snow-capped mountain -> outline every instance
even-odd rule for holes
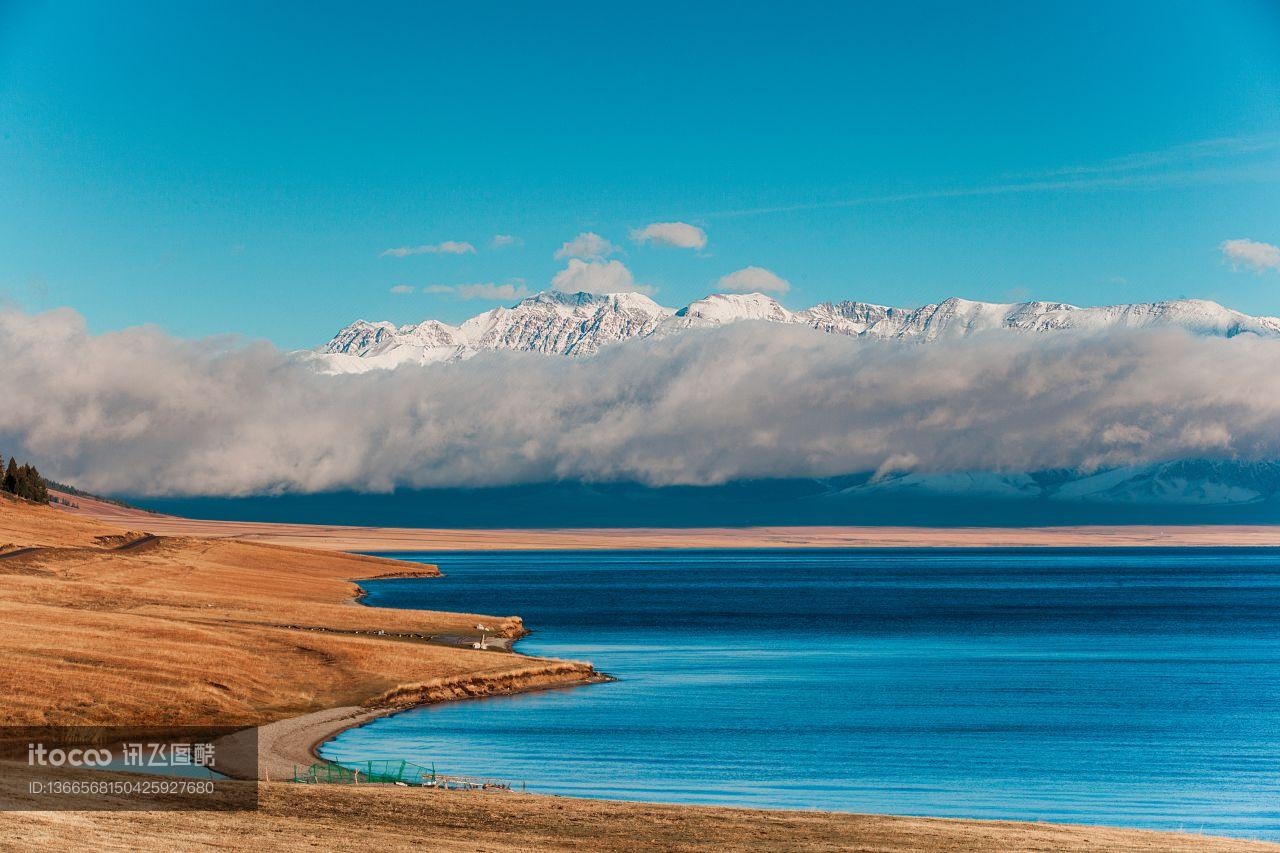
[[[1018,303],[986,303],[954,298],[912,310],[879,306],[856,302],[824,303],[792,315],[792,320],[828,332],[884,339],[917,338],[928,341],[946,337],[961,337],[980,332],[1004,329],[1023,332],[1040,332],[1071,329],[1093,331],[1122,328],[1175,327],[1202,334],[1231,336],[1242,333],[1280,336],[1280,318],[1252,317],[1205,300],[1186,300],[1081,308],[1067,304],[1037,301]]]
[[[390,368],[406,363],[424,364],[466,358],[484,350],[509,350],[568,355],[590,355],[609,343],[652,334],[675,311],[661,306],[643,294],[625,293],[602,295],[548,291],[526,298],[513,306],[493,309],[454,327],[433,320],[397,328],[391,323],[359,320],[339,332],[321,351],[329,368],[338,372],[357,372],[374,368]]]
[[[759,320],[781,323],[797,323],[797,316],[781,306],[775,299],[760,293],[742,294],[713,294],[674,312],[672,319],[664,325],[664,332],[687,328],[712,326],[747,320]]]
[[[911,310],[851,301],[824,303],[793,313],[765,294],[714,294],[674,311],[639,293],[571,294],[548,291],[523,299],[514,306],[492,309],[455,327],[433,320],[406,326],[359,320],[343,329],[317,353],[325,369],[335,372],[357,372],[409,363],[423,364],[464,359],[484,350],[511,350],[573,356],[592,355],[602,347],[626,339],[675,334],[742,321],[803,325],[827,333],[874,339],[930,341],[1004,330],[1023,334],[1067,330],[1095,331],[1161,327],[1180,328],[1199,334],[1230,337],[1241,333],[1280,337],[1280,318],[1249,316],[1209,301],[1193,299],[1083,308],[1055,302],[987,303],[954,298]]]

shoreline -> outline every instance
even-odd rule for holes
[[[496,696],[511,696],[563,689],[571,689],[616,681],[612,676],[597,671],[595,675],[573,681],[536,684],[506,692],[496,692],[423,702],[401,707],[368,708],[361,706],[327,709],[276,722],[262,727],[285,725],[290,729],[307,731],[311,740],[305,751],[278,753],[276,759],[287,759],[301,767],[313,763],[339,763],[322,757],[319,751],[321,747],[347,731],[363,727],[380,720],[437,704],[487,699]],[[283,781],[277,777],[264,778],[261,774],[258,781]],[[529,657],[530,660],[548,660]]]
[[[1022,548],[1177,547],[1280,547],[1280,525],[1149,525],[1018,527],[796,526],[649,528],[443,529],[201,520],[165,515],[82,498],[76,508],[58,507],[60,512],[130,529],[142,526],[155,535],[237,540],[254,543],[371,554],[505,550],[644,550],[685,549],[902,548]]]
[[[282,781],[281,771],[289,764],[299,768],[320,762],[337,764],[319,754],[320,748],[346,731],[365,726],[378,720],[435,704],[578,687],[615,681],[613,676],[596,670],[590,662],[568,661],[527,655],[515,648],[516,643],[531,632],[521,624],[521,630],[516,636],[493,638],[499,644],[497,654],[518,655],[535,666],[563,664],[587,669],[577,681],[545,681],[536,677],[528,683],[517,686],[505,686],[492,676],[481,674],[458,678],[456,687],[466,695],[441,696],[407,704],[395,704],[376,706],[359,705],[323,709],[255,727],[258,734],[258,771],[256,775],[259,781]],[[373,607],[363,602],[367,594],[359,582],[391,577],[435,577],[435,575],[416,575],[411,572],[397,572],[351,579],[358,591],[350,602],[361,607]],[[263,730],[271,747],[263,750]],[[281,741],[285,742],[282,750],[274,746]],[[308,741],[304,748],[300,736]]]

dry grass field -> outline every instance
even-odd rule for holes
[[[426,638],[443,635],[476,635],[475,624],[492,625],[508,637],[523,631],[519,618],[365,608],[352,603],[358,589],[351,579],[391,574],[435,574],[433,568],[352,555],[223,540],[159,537],[110,527],[53,509],[5,500],[0,511],[0,653],[0,689],[6,720],[12,724],[257,724],[338,705],[359,705],[427,681],[480,678],[529,669],[530,658],[433,644]],[[555,675],[553,681],[581,680],[583,673]]]
[[[605,853],[640,851],[910,851],[914,853],[964,853],[1029,851],[1147,853],[1261,853],[1276,846],[1201,836],[1064,825],[930,819],[873,815],[851,815],[622,803],[496,792],[453,792],[405,788],[310,786],[276,782],[262,785],[257,812],[75,812],[0,814],[0,849],[59,850],[89,846],[97,850],[143,851],[198,850],[293,850],[349,848],[397,851],[597,851]]]
[[[151,535],[144,514],[121,526],[0,497],[0,708],[8,724],[257,724],[308,714],[314,719],[322,709],[429,701],[578,682],[592,674],[587,665],[565,666],[512,654],[457,648],[429,639],[474,634],[477,620],[498,626],[509,637],[524,631],[518,618],[364,608],[353,603],[354,579],[401,573],[431,574],[430,567],[345,554],[222,539]],[[769,850],[954,851],[1247,851],[1280,848],[1241,841],[1102,828],[616,803],[497,792],[453,792],[374,786],[308,786],[276,781],[262,784],[260,810],[249,812],[0,812],[0,850],[285,850],[367,847],[390,850],[493,851]]]

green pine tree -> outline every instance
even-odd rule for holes
[[[43,478],[34,466],[29,466],[30,474],[28,487],[29,489],[29,499],[39,503],[48,503],[49,497],[47,486]]]
[[[35,475],[34,470],[30,464],[23,464],[18,469],[16,491],[17,496],[28,500],[32,500],[35,492]]]
[[[49,502],[49,495],[47,483],[34,466],[29,463],[18,465],[15,457],[10,457],[8,465],[0,479],[0,490],[31,501],[45,503]]]

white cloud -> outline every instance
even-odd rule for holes
[[[500,249],[509,247],[522,245],[524,241],[520,238],[512,235],[498,234],[493,236],[490,242],[490,247],[494,249]]]
[[[981,337],[930,344],[872,342],[791,326],[731,325],[694,334],[629,341],[580,359],[498,351],[464,362],[342,376],[322,375],[307,359],[260,342],[179,339],[147,327],[94,336],[78,314],[65,309],[36,315],[0,310],[0,445],[57,479],[108,493],[215,494],[488,485],[576,480],[698,485],[775,477],[818,477],[854,472],[1032,471],[1207,457],[1254,461],[1280,457],[1280,339],[1199,337],[1176,331]]]
[[[458,285],[456,289],[457,298],[464,300],[484,300],[493,301],[519,299],[529,295],[529,291],[523,284],[503,283],[505,284],[482,283]]]
[[[874,470],[872,481],[879,481],[894,474],[910,472],[918,466],[921,460],[913,454],[908,453],[904,454],[892,454]]]
[[[684,222],[658,222],[649,224],[642,229],[636,229],[631,232],[631,239],[638,243],[652,243],[680,248],[700,250],[707,245],[707,235],[701,228]]]
[[[414,247],[403,247],[388,249],[382,252],[381,256],[405,257],[413,255],[426,254],[475,254],[476,250],[473,244],[465,241],[457,241],[449,240],[436,244],[427,244]]]
[[[1280,270],[1280,246],[1246,239],[1231,239],[1223,242],[1220,247],[1224,256],[1231,264],[1234,269],[1247,267],[1260,274],[1269,269]]]
[[[569,260],[567,267],[556,274],[552,282],[552,289],[567,293],[585,292],[598,294],[632,292],[651,294],[655,292],[653,288],[636,283],[629,269],[618,260],[589,262],[574,258]]]
[[[415,288],[413,286],[402,284],[401,284],[390,287],[390,293],[395,294],[410,294],[415,292]]]
[[[555,259],[574,258],[586,260],[600,260],[617,251],[616,247],[606,239],[593,232],[582,232],[572,240],[563,244],[554,254]]]
[[[740,292],[744,293],[755,292],[767,293],[768,292],[785,293],[789,291],[791,286],[789,282],[771,271],[760,267],[749,266],[719,278],[717,285],[718,290],[728,292]]]
[[[435,294],[449,294],[460,300],[475,300],[498,301],[520,299],[530,295],[522,279],[503,284],[487,283],[473,283],[453,285],[430,285],[424,288],[424,293]]]

